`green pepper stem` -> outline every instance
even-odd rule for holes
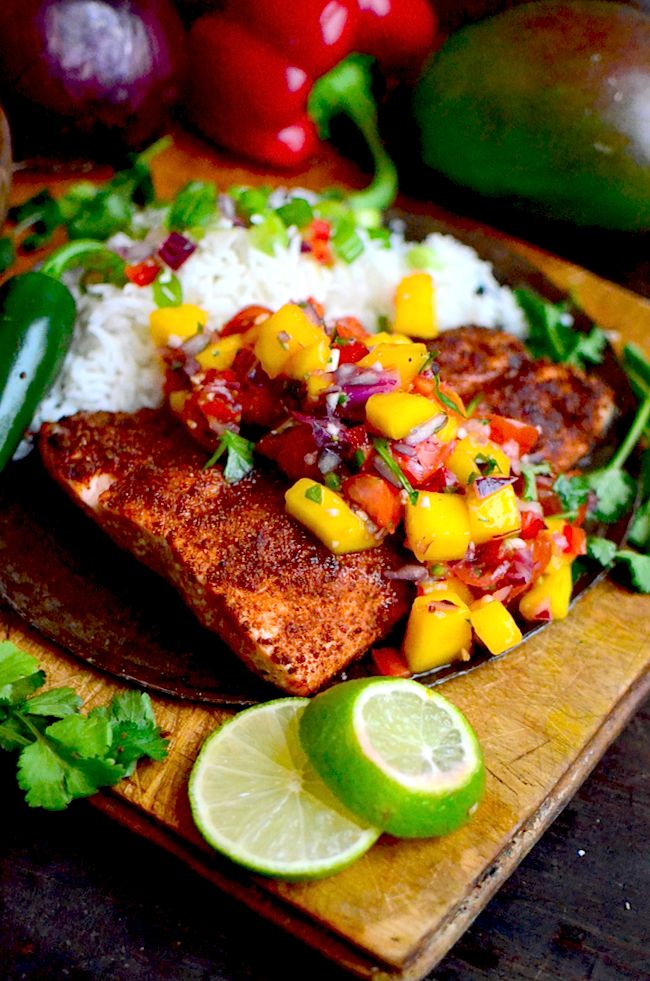
[[[366,189],[350,196],[349,201],[354,210],[369,209],[385,209],[392,204],[397,194],[398,182],[396,167],[384,147],[379,130],[376,104],[371,91],[370,63],[374,60],[367,56],[352,54],[314,82],[308,101],[308,114],[318,128],[319,134],[324,139],[329,137],[329,124],[334,115],[345,114],[359,129],[372,155],[375,171],[373,179]]]

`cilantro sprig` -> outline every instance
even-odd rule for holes
[[[153,760],[163,760],[167,752],[167,743],[156,724],[150,700],[146,694],[130,691],[117,694],[108,705],[98,707],[85,714],[80,711],[82,699],[69,687],[54,688],[37,693],[46,680],[36,658],[20,649],[10,641],[0,642],[0,748],[18,752],[18,782],[30,806],[54,810],[62,810],[74,799],[90,796],[102,787],[111,786],[132,774],[138,761],[145,756]]]
[[[224,454],[226,454],[226,460],[223,472],[226,483],[236,483],[252,471],[254,465],[253,452],[255,443],[227,429],[220,437],[217,449],[205,464],[203,469],[208,469],[215,465]]]
[[[573,320],[569,302],[553,303],[546,300],[533,290],[525,287],[514,289],[514,296],[528,323],[529,333],[525,343],[535,358],[547,358],[554,362],[569,364],[579,368],[584,368],[586,363],[597,364],[602,362],[607,339],[605,333],[595,325],[587,334],[574,330],[571,325]]]

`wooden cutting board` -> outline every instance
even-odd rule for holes
[[[185,792],[190,768],[204,737],[230,712],[156,697],[156,718],[170,737],[170,753],[165,763],[140,766],[132,779],[93,799],[98,807],[181,857],[205,877],[360,977],[418,979],[426,975],[462,933],[574,793],[650,689],[650,597],[633,596],[608,581],[588,592],[566,621],[554,624],[506,657],[444,685],[444,693],[470,718],[484,749],[488,773],[486,795],[477,814],[468,826],[440,840],[398,841],[384,836],[359,863],[330,879],[310,884],[289,884],[260,879],[232,866],[205,846],[192,824]],[[618,339],[634,340],[650,351],[650,304],[576,267],[518,242],[512,244],[561,288],[574,294],[589,315]],[[0,640],[7,636],[40,658],[51,685],[72,685],[88,706],[104,700],[121,687],[32,632],[10,611],[0,607]],[[191,177],[214,179],[220,184],[269,182],[268,175],[236,167],[182,134],[155,165],[158,190],[165,197]],[[289,182],[321,189],[335,182],[358,184],[359,177],[351,166],[325,151],[313,167]],[[43,182],[23,178],[14,194],[17,200],[30,196]],[[434,209],[403,200],[404,208],[434,213]],[[67,182],[62,178],[48,182],[56,189]]]

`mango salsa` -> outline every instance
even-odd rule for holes
[[[471,606],[470,611],[470,620],[477,637],[493,655],[502,653],[521,641],[522,634],[514,619],[502,602],[488,597]]]
[[[414,428],[441,414],[438,406],[424,396],[402,392],[389,392],[391,393],[371,395],[366,404],[366,416],[368,421],[374,429],[383,435],[391,439],[402,439]]]
[[[471,540],[476,544],[484,543],[494,538],[517,532],[521,526],[521,519],[516,495],[511,484],[507,484],[499,489],[485,497],[479,497],[473,485],[469,487],[466,495],[467,507],[469,512],[470,534]]]
[[[303,524],[334,554],[345,554],[364,550],[375,547],[380,543],[378,538],[369,531],[365,522],[353,511],[339,494],[325,486],[307,478],[300,478],[285,494],[286,511]]]
[[[435,306],[435,290],[433,281],[429,273],[423,272],[416,272],[404,277],[397,286],[395,298],[395,317],[392,328],[395,332],[418,338],[429,339],[436,337],[438,333],[437,320]]]
[[[254,347],[255,355],[270,378],[275,378],[284,372],[285,366],[289,360],[297,351],[327,339],[323,330],[311,322],[299,305],[289,303],[280,308],[277,312],[261,323]]]
[[[443,594],[424,595],[415,599],[408,620],[403,645],[403,651],[410,669],[414,673],[420,673],[468,656],[471,645],[471,630],[469,609],[453,592]]]
[[[454,494],[420,491],[416,503],[406,503],[404,520],[407,543],[419,561],[430,563],[444,562],[463,558],[470,543],[471,538],[469,513],[464,497]]]

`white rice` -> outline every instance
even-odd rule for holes
[[[194,303],[209,312],[209,328],[218,329],[245,305],[256,303],[276,309],[284,303],[313,297],[325,305],[326,317],[356,316],[369,331],[377,331],[379,318],[392,319],[394,290],[402,277],[412,271],[405,258],[414,244],[405,240],[399,228],[392,232],[390,249],[364,235],[365,252],[350,264],[339,261],[330,269],[300,251],[300,235],[291,232],[289,245],[270,256],[251,246],[248,231],[222,218],[201,240],[196,250],[177,273],[183,290],[183,302]],[[149,332],[149,314],[155,309],[152,288],[128,284],[123,288],[103,284],[90,286],[85,294],[73,287],[79,307],[74,339],[57,382],[40,406],[30,428],[35,433],[43,421],[53,421],[81,410],[134,411],[142,407],[154,407],[161,403],[161,370]],[[489,262],[481,260],[473,250],[450,236],[431,234],[423,243],[434,250],[438,262],[431,274],[435,282],[438,321],[441,331],[468,324],[503,329],[519,336],[525,332],[524,320],[510,290],[496,282]],[[158,223],[156,213],[139,216],[143,228]],[[119,244],[130,244],[123,234]]]

